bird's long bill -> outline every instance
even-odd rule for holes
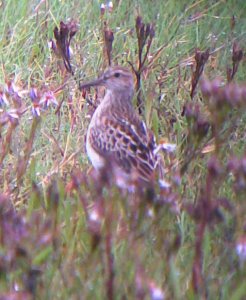
[[[100,78],[87,82],[83,83],[79,85],[79,89],[82,90],[84,88],[86,88],[94,86],[98,86],[103,85],[104,80],[103,79],[103,78],[98,77]]]

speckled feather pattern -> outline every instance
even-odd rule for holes
[[[100,169],[109,160],[129,178],[133,176],[138,179],[149,182],[153,179],[155,169],[157,165],[157,156],[153,153],[156,146],[154,134],[146,126],[135,111],[132,104],[133,86],[133,79],[131,73],[127,69],[120,67],[113,67],[108,70],[95,82],[91,85],[105,85],[107,90],[104,98],[94,113],[88,129],[86,143],[87,152],[93,165],[96,169]],[[90,87],[90,82],[85,85]],[[127,89],[127,80],[129,85]]]

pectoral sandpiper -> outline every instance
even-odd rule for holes
[[[133,75],[127,68],[119,66],[115,66],[108,69],[97,79],[80,85],[80,89],[95,86],[103,86],[107,89],[105,95],[101,102],[94,112],[88,128],[86,140],[86,150],[94,168],[97,170],[104,169],[109,161],[112,168],[112,173],[117,185],[123,188],[127,188],[136,182],[141,183],[151,183],[154,178],[154,172],[158,163],[156,152],[156,148],[155,137],[151,130],[147,129],[145,123],[141,121],[133,106],[132,101],[134,90],[134,86]]]

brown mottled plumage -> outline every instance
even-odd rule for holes
[[[147,183],[153,181],[154,171],[157,165],[157,158],[155,152],[156,145],[153,133],[147,129],[145,123],[141,121],[132,104],[132,99],[134,91],[134,85],[132,73],[127,68],[116,66],[108,69],[96,80],[81,85],[80,88],[85,88],[91,86],[106,86],[106,93],[102,101],[95,111],[88,128],[86,142],[86,147],[87,153],[95,169],[99,170],[105,167],[107,161],[113,162],[113,166],[112,175],[115,176],[116,183],[121,187],[127,187],[133,182],[139,181]]]

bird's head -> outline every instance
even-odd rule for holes
[[[133,76],[129,69],[119,66],[113,66],[115,67],[110,67],[98,78],[89,82],[80,85],[80,89],[93,86],[104,86],[109,90],[113,92],[121,92],[121,93],[125,92],[130,93],[132,94],[134,90],[134,85]]]

